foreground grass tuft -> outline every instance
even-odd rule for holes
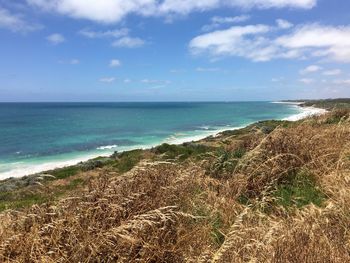
[[[222,231],[223,223],[221,215],[219,213],[215,213],[214,216],[211,221],[212,227],[211,235],[214,243],[217,247],[219,247],[223,244],[225,240],[225,236],[224,235],[221,231]]]

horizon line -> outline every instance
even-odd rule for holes
[[[181,103],[179,102],[186,103],[201,103],[222,102],[226,103],[235,102],[271,102],[292,101],[300,101],[321,100],[329,100],[346,99],[350,99],[350,98],[345,97],[341,97],[343,98],[327,98],[319,99],[321,98],[305,99],[289,99],[267,100],[211,100],[213,101],[207,100],[197,100],[199,101],[193,100],[183,100],[165,101],[167,100],[161,101],[109,101],[0,101],[0,103]]]

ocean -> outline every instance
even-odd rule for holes
[[[186,141],[197,140],[220,131],[242,127],[259,120],[276,119],[283,119],[303,113],[303,109],[293,105],[265,102],[160,102],[138,103],[0,103],[0,179],[21,176],[77,163],[94,157],[108,155],[116,151],[123,151],[138,148],[147,148],[163,143],[181,143]]]

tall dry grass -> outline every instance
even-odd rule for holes
[[[21,211],[8,211],[0,215],[0,262],[299,262],[350,262],[350,121],[348,111],[336,112],[321,117],[313,118],[287,128],[277,128],[272,133],[263,136],[258,132],[249,138],[256,138],[252,148],[241,158],[230,176],[220,177],[209,177],[203,162],[189,161],[182,163],[159,163],[143,162],[138,167],[123,175],[116,176],[102,169],[99,176],[91,180],[83,192],[55,203],[40,205]],[[310,204],[299,208],[295,207],[287,208],[277,204],[275,193],[277,188],[287,182],[301,171],[307,171],[325,195],[325,201],[321,207]],[[241,196],[246,196],[249,202],[242,203]]]

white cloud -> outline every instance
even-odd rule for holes
[[[85,29],[80,30],[78,33],[81,35],[91,39],[96,38],[117,38],[122,37],[128,35],[129,31],[127,28],[115,29],[116,30],[98,31],[94,31],[90,29],[85,28]]]
[[[247,8],[251,8],[255,7],[264,9],[269,8],[283,8],[288,7],[297,8],[308,9],[312,8],[317,5],[317,0],[237,0],[233,0],[231,5]]]
[[[116,59],[112,59],[109,64],[110,67],[120,67],[121,65],[121,64],[120,60]]]
[[[230,17],[225,17],[215,16],[211,18],[211,24],[206,25],[202,27],[202,31],[209,31],[215,29],[219,27],[223,24],[227,24],[244,22],[250,19],[250,16],[246,15],[242,15],[238,16]]]
[[[317,72],[321,70],[323,68],[317,65],[311,65],[305,68],[300,71],[300,74],[307,74]]]
[[[71,59],[70,62],[71,65],[75,65],[80,64],[80,60],[76,59]]]
[[[278,27],[282,29],[288,29],[294,26],[293,24],[286,20],[282,19],[277,19],[276,22]]]
[[[60,14],[67,15],[74,18],[82,19],[86,19],[98,22],[105,23],[113,23],[118,22],[122,19],[127,15],[131,13],[139,13],[148,9],[152,8],[156,0],[105,0],[101,1],[91,0],[26,0],[30,4],[36,6],[46,11],[51,11],[56,12]]]
[[[160,80],[148,79],[144,79],[140,81],[143,83],[148,84],[170,84],[170,81],[166,80]]]
[[[115,78],[113,77],[103,77],[105,78],[100,78],[99,81],[102,82],[107,83],[111,83],[115,81]]]
[[[143,46],[145,43],[145,41],[140,38],[134,37],[130,37],[126,36],[114,41],[112,44],[113,47],[118,47],[133,48],[137,48]]]
[[[280,82],[284,80],[284,78],[282,77],[278,77],[276,78],[272,78],[271,81],[277,83],[275,82]]]
[[[247,57],[255,61],[265,61],[270,59],[271,55],[275,51],[270,49],[267,45],[261,43],[267,41],[260,36],[270,31],[270,27],[265,25],[249,25],[247,26],[234,26],[226,30],[216,31],[198,36],[191,40],[189,46],[193,54],[208,53],[213,56],[226,56],[226,55]]]
[[[334,80],[333,82],[334,84],[343,85],[350,85],[350,79],[340,79],[338,80]]]
[[[284,48],[291,50],[303,50],[303,53],[315,57],[324,57],[341,62],[350,62],[350,26],[340,26],[336,27],[330,26],[324,26],[317,24],[309,24],[297,28],[295,31],[288,35],[282,36],[276,39],[276,44]]]
[[[172,69],[171,68],[170,73],[182,73],[186,71],[183,69]]]
[[[53,44],[56,45],[60,44],[66,41],[65,40],[65,39],[63,35],[56,33],[54,34],[52,34],[47,37],[47,40]]]
[[[24,20],[23,16],[19,14],[13,14],[9,11],[6,9],[0,7],[0,28],[8,29],[14,32],[26,33],[39,30],[43,28],[43,26],[38,24],[34,24]]]
[[[276,8],[295,8],[310,9],[316,5],[317,0],[229,0],[192,0],[190,1],[178,0],[105,0],[101,1],[91,0],[27,0],[28,3],[44,10],[54,12],[75,18],[86,19],[102,23],[115,23],[120,21],[129,14],[135,14],[145,16],[159,16],[186,15],[196,11],[205,11],[220,8],[241,8],[246,9],[257,8],[261,9]]]
[[[277,27],[259,24],[260,25],[234,26],[228,29],[216,31],[200,35],[192,39],[189,44],[189,48],[193,54],[207,54],[213,57],[234,56],[243,57],[255,61],[268,61],[272,59],[281,58],[291,59],[292,58],[303,59],[313,57],[325,59],[340,62],[350,62],[350,26],[324,26],[317,24],[307,24],[291,28],[287,32],[275,38]]]
[[[150,87],[147,89],[152,90],[156,90],[166,87],[166,85],[157,85],[155,86]]]
[[[83,29],[78,32],[79,34],[83,36],[91,39],[102,38],[111,38],[116,39],[112,42],[112,46],[116,47],[120,47],[135,48],[143,46],[146,42],[140,38],[134,37],[130,37],[129,34],[129,29],[125,28],[121,28],[121,29],[110,30],[104,31],[95,31],[88,29]]]
[[[317,4],[317,0],[229,0],[231,1],[223,0],[193,0],[189,1],[177,0],[165,0],[159,5],[159,9],[161,13],[165,14],[174,13],[181,14],[185,15],[195,11],[204,11],[211,10],[217,8],[223,7],[230,8],[238,8],[249,9],[256,8],[260,9],[277,8],[284,8],[288,7],[308,9],[313,7]]]
[[[68,60],[58,60],[58,63],[63,64],[77,65],[80,64],[80,60],[75,58]]]
[[[301,78],[303,79],[299,79],[299,81],[305,84],[310,84],[314,82],[314,79],[306,78]]]
[[[239,15],[241,16],[228,17],[224,17],[216,16],[212,17],[211,21],[214,23],[237,23],[244,22],[250,19],[250,16],[246,15]]]
[[[342,72],[340,69],[335,69],[331,70],[325,71],[324,70],[323,75],[330,76],[340,75]]]
[[[198,72],[216,72],[221,70],[218,68],[209,68],[197,67],[196,70]]]
[[[124,79],[123,82],[126,83],[130,83],[132,81],[129,79]]]

